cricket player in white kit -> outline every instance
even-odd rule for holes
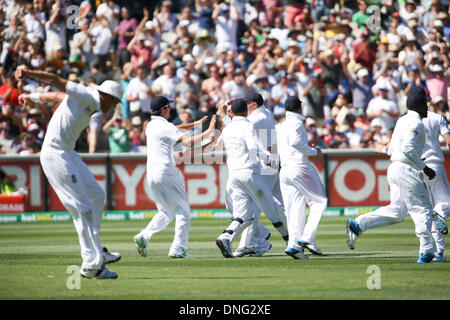
[[[281,190],[286,210],[289,234],[289,242],[287,247],[285,253],[296,259],[305,259],[308,257],[303,254],[304,248],[308,249],[311,253],[318,255],[322,255],[321,251],[316,244],[316,232],[319,224],[327,205],[327,198],[317,170],[307,157],[312,156],[321,156],[320,149],[308,146],[308,138],[304,123],[305,118],[302,115],[301,102],[298,97],[292,96],[287,98],[285,103],[286,119],[280,126],[278,133],[278,146],[280,157],[281,170],[280,171],[280,180]],[[310,208],[310,212],[306,225],[306,202]]]
[[[216,239],[216,243],[225,258],[233,258],[230,241],[234,232],[238,232],[242,229],[244,222],[252,218],[255,203],[263,211],[284,238],[288,235],[286,226],[280,221],[271,191],[261,176],[261,169],[260,158],[267,164],[271,163],[271,154],[267,151],[258,138],[251,122],[246,118],[247,114],[247,105],[244,99],[237,99],[232,102],[231,106],[232,122],[223,129],[222,134],[215,146],[216,149],[223,142],[227,154],[228,182],[231,193],[232,208],[234,218],[228,228]]]
[[[252,123],[261,142],[265,149],[273,154],[276,153],[276,146],[277,142],[273,116],[271,112],[264,106],[264,99],[259,93],[251,93],[244,98],[247,104],[248,114],[247,119]],[[264,225],[259,222],[259,218],[262,210],[255,204],[254,207],[253,222],[243,231],[238,249],[232,254],[236,257],[242,257],[246,255],[257,257],[262,255],[269,250],[272,246],[268,240],[271,234],[269,230]],[[267,166],[261,161],[262,170],[261,174],[272,193],[277,209],[278,214],[280,221],[287,226],[287,221],[285,216],[284,207],[280,186],[278,170]],[[285,240],[287,242],[287,235]]]
[[[432,225],[432,234],[436,247],[435,257],[433,259],[434,262],[445,262],[444,254],[445,244],[444,234],[448,234],[448,228],[445,220],[450,216],[450,186],[443,163],[444,163],[444,157],[441,148],[439,138],[440,134],[444,138],[445,142],[450,146],[450,131],[446,120],[443,116],[428,110],[427,117],[423,121],[426,139],[424,148],[421,157],[424,161],[426,165],[435,171],[436,177],[431,180],[426,178],[432,205],[434,209]]]
[[[208,129],[199,135],[190,137],[185,136],[178,128],[167,120],[170,116],[170,102],[165,96],[158,96],[151,100],[151,120],[146,128],[147,144],[147,179],[152,197],[156,204],[158,212],[144,229],[134,237],[137,250],[143,257],[147,256],[147,245],[153,234],[163,230],[175,219],[175,236],[169,252],[169,257],[176,258],[194,258],[187,252],[190,227],[190,208],[183,178],[175,163],[173,147],[177,142],[189,147],[193,146],[213,132],[216,120],[213,115]]]
[[[42,168],[50,183],[63,205],[71,214],[79,239],[83,261],[80,273],[84,278],[113,279],[117,278],[117,273],[106,268],[104,264],[117,261],[121,258],[119,253],[110,253],[100,244],[100,233],[105,197],[105,193],[79,155],[74,149],[76,141],[82,132],[89,124],[91,115],[100,111],[106,113],[115,107],[121,100],[123,92],[122,87],[116,82],[107,80],[96,89],[90,88],[61,78],[53,74],[41,71],[21,69],[16,71],[16,77],[20,79],[31,78],[50,85],[66,94],[49,122],[40,157]],[[54,93],[33,93],[21,97],[22,102],[26,103],[29,99],[34,102],[53,100]]]
[[[391,202],[388,206],[382,207],[370,213],[358,216],[355,220],[347,220],[347,243],[350,249],[354,249],[357,237],[370,228],[381,227],[401,222],[408,212],[415,223],[415,232],[420,242],[419,254],[417,263],[427,263],[433,260],[436,247],[431,232],[433,211],[425,181],[424,173],[431,181],[435,176],[434,170],[427,166],[421,157],[425,142],[425,130],[422,119],[427,117],[427,95],[424,89],[420,87],[415,87],[409,93],[407,99],[408,113],[401,117],[396,124],[388,150],[392,162],[388,168],[387,175],[390,191],[390,198]]]

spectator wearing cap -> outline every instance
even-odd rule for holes
[[[399,12],[400,16],[404,21],[408,21],[411,15],[416,15],[417,10],[417,6],[415,1],[413,0],[406,0],[403,6],[400,6],[400,8]]]
[[[145,147],[146,143],[145,132],[143,128],[143,121],[140,115],[135,115],[131,120],[131,130],[129,134],[130,146],[130,152],[144,152]]]
[[[133,113],[139,112],[144,114],[144,119],[149,119],[151,110],[150,109],[151,98],[153,95],[152,89],[151,91],[152,82],[147,76],[147,69],[144,65],[137,67],[136,73],[136,77],[133,78],[128,85],[126,92],[125,92],[127,101],[129,101],[130,105],[130,111]]]
[[[244,71],[240,69],[236,69],[234,73],[234,77],[233,80],[226,82],[222,85],[222,91],[225,96],[225,99],[229,100],[230,99],[244,98],[247,94],[247,88],[245,82],[245,76]]]
[[[112,117],[109,121],[107,121],[103,127],[103,131],[107,134],[111,153],[121,153],[130,151],[130,141],[128,124],[126,119],[123,119],[120,115],[120,107],[116,107],[116,108]]]
[[[222,46],[228,49],[235,51],[237,50],[237,41],[236,37],[237,29],[239,18],[239,13],[236,7],[236,0],[230,0],[230,6],[224,3],[219,4],[215,4],[214,10],[212,14],[212,18],[216,25],[216,30],[215,34],[218,42]]]
[[[422,46],[428,41],[428,33],[426,29],[420,24],[419,19],[420,21],[418,14],[413,14],[415,15],[410,15],[408,22],[408,25],[410,29],[411,34],[416,38],[419,45]]]
[[[436,64],[430,65],[426,69],[427,63],[424,70],[426,77],[426,81],[427,87],[429,91],[429,94],[432,100],[436,98],[437,96],[441,96],[447,104],[448,99],[448,95],[449,79],[448,75],[440,64]]]
[[[407,67],[408,66],[413,64],[417,64],[419,63],[418,59],[422,59],[422,55],[418,49],[416,45],[416,37],[412,34],[408,34],[406,38],[406,45],[403,50],[401,50],[398,56],[398,61],[399,65]]]
[[[194,40],[194,46],[192,50],[192,54],[196,59],[205,55],[207,56],[214,55],[215,53],[215,47],[216,39],[214,35],[214,34],[209,33],[207,29],[202,29],[197,32],[197,36]]]
[[[119,24],[118,29],[118,45],[117,49],[118,49],[117,55],[118,61],[118,66],[121,68],[128,62],[130,61],[130,54],[127,49],[128,45],[131,40],[135,35],[138,23],[135,18],[131,17],[129,9],[126,7],[122,7],[121,11],[121,15],[122,19]]]
[[[370,126],[370,130],[373,131],[373,139],[375,144],[381,144],[386,141],[387,137],[386,133],[382,131],[383,127],[383,125],[382,121],[378,118],[374,118],[371,122]]]
[[[95,85],[99,85],[104,82],[107,78],[105,73],[101,70],[99,62],[94,62],[90,65],[92,66],[84,72],[82,78],[84,86],[85,85],[87,85],[89,81],[87,80],[94,77]]]
[[[15,148],[14,153],[15,153],[21,156],[24,155],[34,154],[34,153],[38,152],[38,147],[34,144],[32,140],[32,136],[28,133],[24,132],[20,134],[19,140],[19,144],[15,146]]]
[[[429,10],[426,11],[424,15],[422,20],[423,22],[423,26],[426,28],[431,28],[433,27],[433,23],[437,17],[440,11],[440,0],[432,0],[431,3]]]
[[[36,10],[34,9],[32,4],[30,4],[30,5],[27,9],[28,13],[23,17],[23,21],[26,32],[26,38],[30,41],[34,38],[39,38],[43,40],[45,39],[45,31],[36,13]]]
[[[169,1],[165,0],[164,2],[163,0],[161,7],[161,11],[156,13],[155,22],[159,24],[161,29],[161,32],[164,33],[170,32],[174,32],[178,23],[178,20],[175,14],[171,12],[172,10],[172,6],[171,1]]]
[[[378,119],[381,121],[382,127],[382,133],[385,134],[389,128],[393,126],[394,122],[398,117],[399,113],[397,105],[393,102],[387,99],[388,92],[388,88],[385,82],[381,82],[376,85],[377,90],[379,94],[370,101],[366,111],[369,120]]]
[[[361,68],[356,73],[356,77],[354,78],[350,75],[348,71],[347,72],[348,78],[350,83],[350,87],[352,91],[353,99],[353,105],[357,111],[360,109],[365,111],[371,99],[373,98],[372,93],[372,88],[375,82],[370,78],[369,71],[365,68]]]
[[[279,75],[280,76],[279,83],[272,88],[271,93],[271,97],[273,104],[273,110],[274,114],[277,113],[284,113],[284,104],[288,96],[298,96],[296,89],[292,84],[286,71],[282,71]]]
[[[354,123],[355,127],[360,128],[365,131],[370,127],[370,122],[367,118],[365,111],[362,109],[358,109],[356,112],[356,119]]]
[[[177,84],[175,88],[176,98],[175,97],[177,111],[182,106],[186,106],[197,111],[200,99],[199,95],[200,89],[199,85],[195,83],[191,78],[191,70],[184,68],[182,71],[182,76],[181,81]]]

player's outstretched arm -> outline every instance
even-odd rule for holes
[[[189,137],[183,135],[178,142],[186,146],[191,147],[195,145],[202,140],[207,136],[214,132],[216,121],[216,117],[217,116],[213,115],[210,122],[209,128],[205,131],[200,134],[195,136]]]
[[[68,80],[63,79],[52,73],[47,72],[38,70],[19,69],[15,71],[15,76],[17,80],[22,80],[27,78],[31,78],[36,80],[50,85],[62,92],[65,92],[66,85]]]
[[[36,93],[26,94],[21,94],[18,99],[20,104],[23,106],[30,104],[30,102],[55,102],[59,103],[65,98],[66,94],[62,92],[52,92],[40,93],[34,92]]]
[[[204,116],[203,118],[194,122],[187,124],[183,124],[175,126],[179,129],[184,130],[190,130],[195,127],[198,126],[199,126],[208,119],[208,116]]]

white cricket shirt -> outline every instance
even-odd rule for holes
[[[242,170],[248,170],[259,173],[261,168],[259,161],[260,158],[269,157],[270,153],[266,150],[259,140],[252,124],[246,117],[238,116],[234,116],[230,124],[229,124],[223,129],[222,134],[224,145],[227,155],[227,165],[229,173],[230,173]]]
[[[277,138],[278,144],[278,149],[280,156],[280,163],[282,167],[298,167],[298,166],[310,163],[308,156],[312,156],[317,155],[317,151],[315,148],[308,146],[308,138],[304,123],[305,118],[300,114],[288,111],[286,111],[286,120],[279,125]]]
[[[408,109],[408,112],[397,121],[388,150],[388,153],[391,161],[398,161],[407,164],[420,171],[425,168],[425,163],[421,159],[422,152],[425,144],[425,129],[420,116],[417,112]]]
[[[43,147],[51,147],[71,151],[75,149],[75,144],[81,133],[89,124],[92,113],[100,111],[100,97],[99,93],[96,89],[84,86],[68,80],[66,87],[66,96],[54,113],[50,120],[44,140]]]
[[[174,158],[174,144],[182,137],[183,133],[174,125],[161,116],[152,116],[151,120],[146,127],[147,147],[147,167],[149,175],[153,172],[172,174],[176,171],[176,166]]]
[[[263,106],[260,106],[251,113],[247,118],[253,125],[262,144],[268,149],[267,147],[272,147],[276,142],[276,133],[274,125],[274,121],[272,113]]]
[[[439,140],[439,135],[443,136],[448,133],[450,133],[447,122],[443,116],[433,112],[428,111],[427,118],[421,119],[425,129],[425,145],[422,154],[421,158],[426,162],[445,162],[443,154],[441,148]]]

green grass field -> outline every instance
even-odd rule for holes
[[[0,299],[97,299],[220,300],[353,299],[450,299],[450,263],[438,263],[423,265],[416,264],[418,249],[418,240],[415,236],[413,222],[408,218],[404,223],[380,229],[370,230],[359,239],[356,250],[349,250],[346,244],[345,224],[346,218],[336,218],[324,217],[320,226],[317,238],[319,247],[327,255],[323,257],[311,256],[309,260],[295,260],[284,254],[284,242],[271,225],[273,248],[264,257],[224,259],[215,244],[215,239],[229,222],[223,219],[193,219],[191,223],[190,251],[197,259],[169,259],[167,255],[173,236],[173,222],[165,231],[155,235],[149,244],[149,254],[147,258],[140,257],[131,238],[146,225],[147,221],[104,222],[102,226],[102,243],[112,251],[121,251],[122,260],[108,267],[120,274],[117,280],[80,279],[81,289],[68,289],[66,283],[70,275],[66,273],[68,266],[81,264],[78,240],[73,224],[64,222],[42,223],[17,223],[0,225]],[[367,289],[367,281],[371,274],[367,273],[367,268],[373,264],[380,268],[381,289]],[[269,226],[268,219],[262,222]]]

